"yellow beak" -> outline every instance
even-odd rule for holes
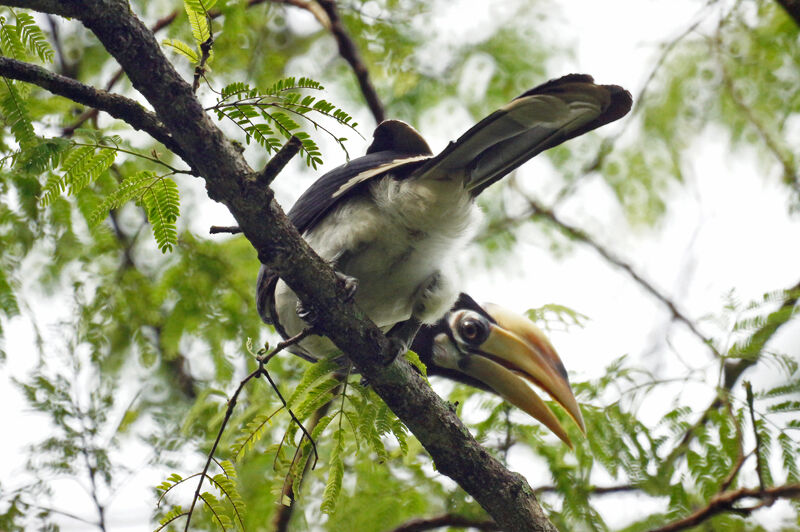
[[[526,318],[493,304],[487,304],[483,307],[498,323],[493,324],[486,340],[460,366],[461,371],[483,382],[506,400],[541,422],[572,448],[571,442],[564,428],[550,409],[531,387],[529,383],[534,384],[545,391],[566,410],[585,435],[585,426],[578,404],[571,389],[564,366],[555,350],[542,331]]]

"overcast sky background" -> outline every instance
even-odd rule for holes
[[[615,198],[599,177],[591,177],[556,212],[563,219],[588,231],[597,240],[629,263],[666,294],[711,337],[720,331],[702,316],[719,313],[726,295],[732,288],[743,302],[759,297],[765,292],[792,286],[800,276],[800,218],[787,216],[786,189],[780,183],[777,167],[764,176],[764,161],[742,149],[733,154],[714,132],[708,130],[694,149],[685,173],[687,185],[672,191],[667,215],[656,230],[630,231]],[[536,229],[524,229],[519,244],[505,264],[480,275],[464,276],[462,287],[479,301],[493,301],[520,312],[549,303],[561,303],[590,317],[585,327],[550,334],[573,380],[599,377],[607,364],[624,353],[664,377],[684,374],[686,365],[702,369],[713,363],[708,352],[680,323],[670,324],[668,310],[621,271],[610,265],[589,248],[577,243],[562,257],[556,258],[549,250],[549,240]],[[590,72],[598,82],[620,84],[637,94],[660,52],[659,46],[686,30],[703,4],[699,1],[609,0],[602,2],[583,0],[558,3],[561,11],[543,28],[534,29],[575,52],[571,59],[555,61],[547,69],[552,78],[570,72]],[[5,324],[7,359],[0,382],[4,426],[13,428],[0,441],[0,480],[6,489],[23,480],[25,446],[46,436],[47,427],[39,416],[32,415],[10,378],[24,379],[36,360],[31,321],[24,315]],[[438,31],[429,48],[434,51],[448,41],[481,40],[492,30],[487,21],[502,20],[508,13],[503,0],[485,1],[439,2],[430,26]],[[163,479],[160,471],[140,471],[122,486],[107,511],[109,531],[150,530],[151,489]],[[639,407],[646,423],[656,423],[678,395],[703,409],[714,395],[714,373],[706,372],[706,382],[665,388]],[[436,152],[473,123],[466,113],[457,114],[447,104],[418,127]],[[517,183],[547,205],[563,183],[545,158],[538,158],[518,170]],[[94,520],[94,509],[87,495],[76,489],[72,480],[56,484],[56,506]],[[69,304],[49,298],[34,301],[30,310],[46,334],[59,334],[54,326],[70,312]],[[632,495],[619,498],[612,511],[603,513],[610,526],[619,526],[655,508],[642,504],[643,498]],[[517,446],[511,450],[511,467],[526,474],[533,486],[540,485],[547,472],[533,465],[528,453]],[[800,328],[796,322],[783,328],[774,340],[775,349],[800,356]],[[203,219],[191,224],[198,234],[204,234],[211,223],[223,225],[231,220],[222,207],[209,204]],[[777,378],[779,371],[764,364],[746,377],[762,387]],[[786,506],[780,503],[755,515],[761,522],[775,524],[786,514]],[[287,208],[300,190],[287,188],[286,173],[276,183],[279,201]],[[146,461],[148,450],[134,446],[125,453],[129,467]],[[304,27],[315,24],[304,12],[290,10],[291,23]],[[61,530],[83,530],[87,525],[64,518]],[[462,271],[474,264],[476,253],[465,253],[461,260]],[[369,139],[368,115],[363,115],[361,133]],[[353,156],[364,152],[356,141],[349,148]],[[201,183],[188,183],[198,195],[204,194]],[[340,163],[326,158],[326,169]],[[298,66],[297,75],[314,75]],[[618,125],[602,129],[605,136]],[[608,499],[600,507],[612,508]]]

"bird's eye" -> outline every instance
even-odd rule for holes
[[[481,344],[486,338],[488,336],[489,328],[486,320],[478,316],[467,316],[458,323],[458,332],[463,342],[473,345]]]

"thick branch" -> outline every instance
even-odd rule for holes
[[[729,512],[734,512],[740,515],[748,515],[757,509],[770,504],[779,498],[794,499],[800,498],[800,484],[791,484],[763,489],[752,489],[744,488],[719,494],[711,498],[707,505],[684,518],[661,527],[649,532],[673,532],[694,527],[718,514]],[[734,506],[738,501],[750,498],[758,499],[764,502],[750,507],[738,507]]]
[[[236,148],[211,121],[187,84],[167,61],[153,35],[132,13],[125,0],[11,0],[4,3],[76,18],[92,31],[123,68],[134,86],[150,103],[191,162],[205,179],[209,196],[227,206],[246,236],[257,250],[260,260],[279,275],[319,319],[318,328],[355,362],[376,391],[414,434],[434,459],[438,471],[452,478],[480,503],[505,531],[555,530],[540,508],[530,487],[521,475],[511,473],[475,441],[458,418],[405,361],[398,360],[387,366],[384,362],[393,358],[388,340],[352,303],[343,303],[344,293],[336,282],[333,270],[318,257],[302,239],[274,199],[271,190],[258,186],[254,174]]]
[[[396,528],[391,532],[421,532],[446,527],[453,527],[466,528],[484,531],[497,531],[502,530],[496,523],[490,520],[479,520],[455,514],[445,514],[436,517],[411,520]]]
[[[800,0],[776,0],[777,2],[787,13],[795,22],[800,27]]]
[[[52,93],[106,112],[113,117],[126,122],[135,129],[144,131],[175,153],[185,159],[182,150],[155,115],[131,99],[83,84],[73,79],[53,73],[41,67],[0,56],[0,76],[34,84]]]

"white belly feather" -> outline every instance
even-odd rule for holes
[[[472,235],[481,214],[459,180],[413,180],[397,181],[385,178],[376,180],[369,188],[369,195],[355,196],[332,212],[309,234],[304,235],[311,246],[322,258],[333,263],[338,271],[358,279],[358,287],[355,297],[356,304],[384,331],[409,318],[420,296],[420,288],[438,271],[441,275],[436,290],[425,299],[424,313],[416,317],[430,324],[442,316],[454,302],[458,292],[452,280],[454,272],[452,257]],[[275,290],[276,312],[288,335],[295,335],[307,325],[296,316],[297,298],[283,281],[279,281]],[[328,339],[311,337],[302,342],[303,349],[317,358],[337,350]]]

